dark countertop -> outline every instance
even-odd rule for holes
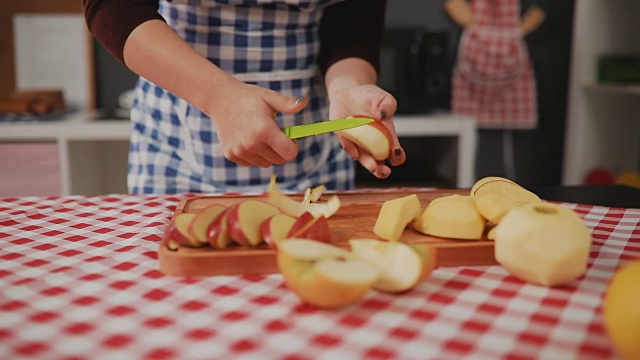
[[[544,200],[557,201],[612,207],[629,208],[640,208],[640,189],[624,185],[582,185],[578,186],[532,186],[528,188]]]

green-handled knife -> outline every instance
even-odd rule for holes
[[[325,133],[348,129],[368,124],[376,120],[372,118],[358,117],[349,117],[351,118],[340,119],[318,122],[310,124],[285,127],[283,130],[286,135],[291,139],[293,139]]]

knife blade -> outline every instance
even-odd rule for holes
[[[376,120],[372,118],[358,117],[350,117],[348,118],[324,121],[308,124],[285,127],[283,130],[286,135],[291,139],[293,139],[325,133],[348,129],[368,124]]]

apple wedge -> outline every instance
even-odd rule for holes
[[[412,227],[417,231],[429,235],[447,238],[475,240],[480,239],[485,229],[486,220],[480,214],[475,206],[475,202],[470,196],[454,194],[437,198],[431,201],[419,217],[413,222]]]
[[[278,245],[287,235],[297,220],[295,217],[282,213],[278,213],[264,220],[260,227],[261,234],[264,240],[269,247],[275,250],[278,250]]]
[[[378,121],[374,121],[365,125],[349,129],[336,131],[336,134],[345,138],[357,145],[361,149],[373,156],[375,160],[380,161],[386,160],[390,156],[393,146],[393,140],[390,132],[382,122]]]
[[[208,244],[208,230],[209,226],[213,221],[217,217],[228,207],[220,204],[212,204],[201,210],[201,212],[197,213],[190,225],[189,231],[193,238],[203,244]]]
[[[473,185],[470,191],[470,196],[475,197],[479,197],[489,193],[499,193],[505,196],[516,206],[531,203],[540,203],[541,199],[534,193],[528,190],[516,183],[506,178],[498,177],[492,176],[494,177],[486,177],[479,180]]]
[[[435,251],[426,244],[418,244],[412,245],[401,242],[390,242],[373,239],[351,239],[349,242],[352,254],[361,259],[369,262],[378,268],[380,275],[373,287],[381,291],[397,293],[408,291],[420,282],[429,276],[435,266]]]
[[[517,207],[508,212],[495,228],[494,243],[495,259],[513,275],[525,281],[545,286],[556,286],[563,285],[579,277],[586,271],[592,240],[590,232],[580,217],[572,210],[553,203],[532,203]]]
[[[421,214],[421,205],[418,197],[415,193],[407,196],[386,201],[383,203],[374,226],[373,231],[376,235],[383,239],[390,241],[398,241],[401,237],[407,225],[414,221]]]
[[[507,195],[497,192],[489,192],[473,197],[477,210],[485,219],[494,224],[497,224],[509,211],[517,206]]]
[[[330,227],[327,219],[323,216],[313,217],[309,218],[303,214],[293,226],[285,238],[298,238],[309,239],[327,243],[330,243],[331,239]]]
[[[230,208],[228,207],[213,220],[210,224],[207,229],[207,238],[210,245],[215,249],[224,249],[234,243],[229,233],[228,220],[227,220]]]
[[[281,243],[277,255],[277,262],[287,287],[305,303],[322,308],[338,308],[353,304],[362,299],[372,288],[374,283],[378,280],[379,272],[377,268],[369,262],[358,259],[345,249],[318,241],[306,239],[290,239]]]
[[[242,201],[231,206],[227,218],[227,222],[230,236],[236,242],[241,245],[250,246],[254,247],[259,245],[264,242],[260,228],[262,222],[271,216],[281,212],[275,206],[263,201],[250,199]]]
[[[165,229],[165,234],[160,244],[167,246],[169,249],[174,250],[181,246],[194,247],[198,247],[203,245],[200,241],[196,240],[189,231],[191,224],[196,215],[192,213],[180,213],[174,217]]]

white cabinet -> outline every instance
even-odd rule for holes
[[[126,182],[129,130],[130,126],[128,121],[118,120],[95,120],[96,114],[81,112],[62,119],[38,122],[14,122],[0,123],[0,149],[5,150],[0,165],[4,171],[0,171],[0,196],[37,195],[53,195],[127,193]]]
[[[606,85],[596,83],[598,57],[604,54],[629,54],[640,55],[640,42],[637,37],[640,32],[640,0],[576,0],[569,94],[569,101],[564,153],[562,181],[564,185],[575,185],[582,184],[586,174],[594,167],[605,167],[616,173],[628,170],[640,170],[640,86]]]

